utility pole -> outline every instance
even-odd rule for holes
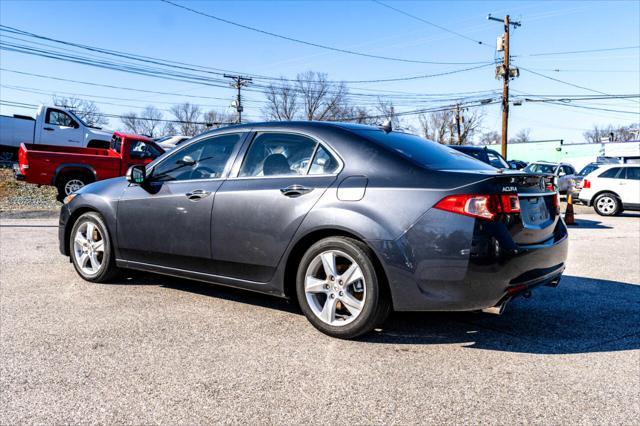
[[[510,26],[517,27],[521,26],[520,22],[510,20],[509,14],[502,19],[496,18],[489,15],[486,19],[504,23],[504,32],[503,36],[498,38],[497,51],[503,50],[503,64],[496,69],[496,77],[503,77],[502,110],[502,139],[501,152],[503,157],[507,159],[508,120],[509,108],[509,80],[513,77],[519,76],[519,71],[517,68],[511,69],[510,67],[509,38]]]
[[[455,113],[455,117],[457,132],[457,137],[458,145],[461,145],[461,124],[460,107],[459,103],[456,104]]]
[[[241,88],[248,85],[252,83],[252,78],[239,75],[224,74],[224,78],[228,78],[234,80],[230,87],[237,88],[237,97],[235,102],[234,102],[236,110],[238,113],[238,124],[242,124],[242,117],[243,107],[241,101]]]

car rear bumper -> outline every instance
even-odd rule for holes
[[[394,309],[402,311],[453,311],[478,310],[491,307],[540,285],[557,285],[564,270],[568,247],[567,228],[562,220],[558,220],[552,237],[539,244],[522,246],[514,243],[509,232],[487,232],[487,227],[479,227],[475,219],[433,210],[425,215],[418,224],[397,240],[369,242],[380,258],[387,275],[393,299]]]

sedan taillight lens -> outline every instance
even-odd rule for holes
[[[461,195],[454,195],[448,196],[437,203],[434,207],[438,209],[468,216],[491,220],[495,219],[499,213],[520,213],[520,207],[519,200],[516,194],[493,195],[463,194]]]

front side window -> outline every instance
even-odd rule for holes
[[[60,126],[69,127],[74,127],[78,124],[67,114],[61,111],[55,110],[48,110],[46,123]]]
[[[242,134],[227,134],[206,139],[193,143],[162,160],[153,170],[152,179],[156,181],[179,181],[201,179],[212,179],[221,178],[233,152],[242,138]]]
[[[307,137],[293,134],[275,133],[262,133],[255,137],[248,151],[239,173],[239,177],[264,177],[287,176],[306,175],[310,164],[311,158],[318,143]]]
[[[598,176],[601,178],[615,178],[618,174],[621,169],[620,167],[615,167],[605,171]]]

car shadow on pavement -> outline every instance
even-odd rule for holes
[[[481,313],[395,313],[387,322],[384,329],[363,339],[371,343],[402,344],[461,344],[468,348],[539,354],[570,354],[640,349],[640,283],[635,284],[565,275],[557,288],[542,287],[534,290],[531,299],[518,298],[512,301],[501,316]]]
[[[601,221],[585,219],[581,219],[575,218],[575,224],[567,226],[574,227],[585,229],[612,229],[612,227],[607,225],[603,225]]]
[[[530,299],[518,298],[513,300],[501,316],[472,312],[400,312],[392,313],[382,328],[359,339],[362,343],[377,344],[407,345],[397,350],[410,350],[409,345],[453,344],[461,345],[467,348],[538,354],[570,354],[640,349],[640,283],[636,284],[565,275],[557,288],[543,287],[535,289]],[[106,285],[152,285],[295,314],[302,314],[295,303],[284,299],[233,288],[148,273],[131,271],[124,276]]]

